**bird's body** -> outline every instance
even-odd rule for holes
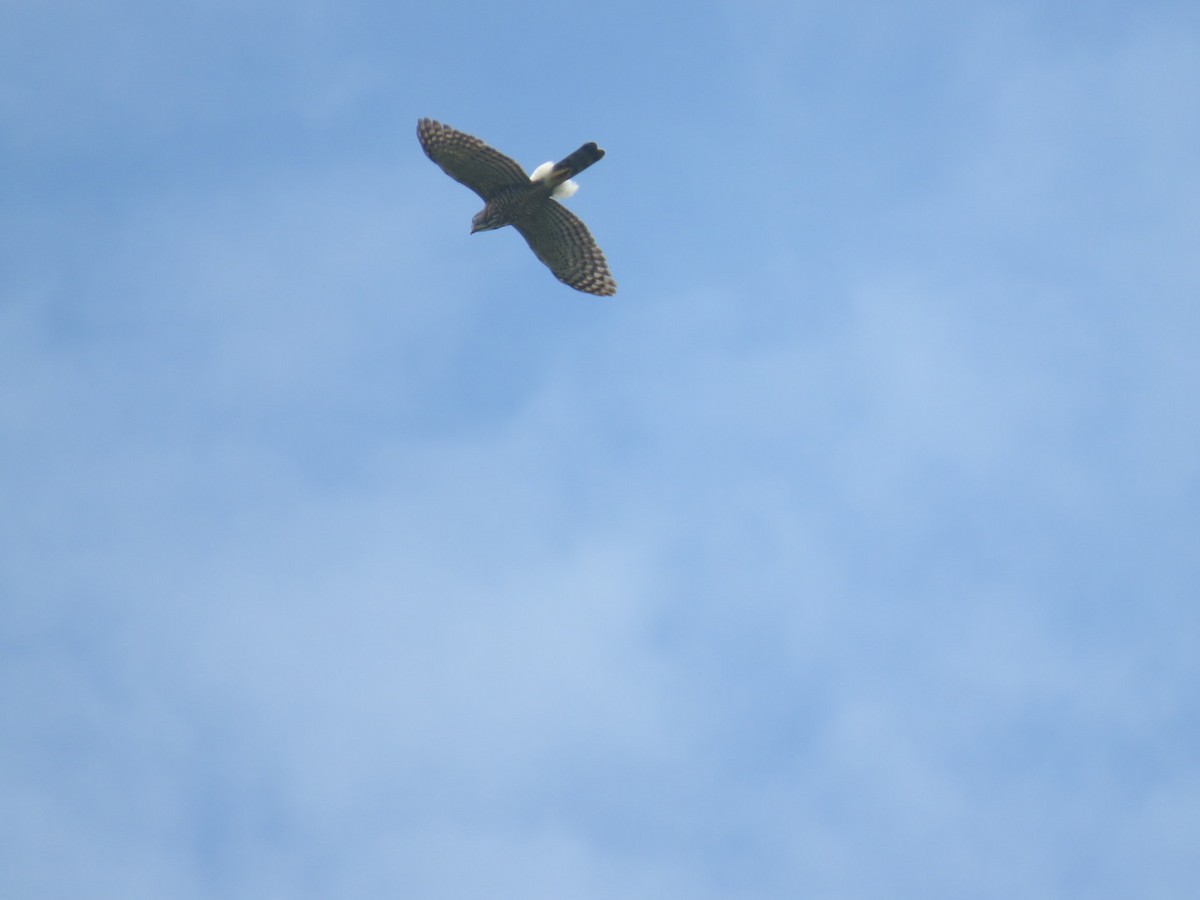
[[[520,232],[534,252],[559,280],[580,291],[608,297],[616,292],[616,286],[603,255],[585,225],[554,198],[571,196],[578,187],[569,179],[604,157],[604,152],[594,142],[585,144],[558,163],[545,163],[527,177],[519,164],[474,137],[429,119],[418,121],[417,135],[426,154],[453,178],[476,192],[485,202],[485,207],[472,220],[472,233],[512,225]]]

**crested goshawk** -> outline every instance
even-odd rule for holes
[[[522,235],[538,258],[564,283],[580,291],[601,296],[615,295],[616,287],[603,254],[582,221],[553,198],[572,196],[578,186],[570,179],[602,158],[605,152],[591,141],[557,163],[544,163],[527,176],[519,164],[477,138],[425,117],[418,122],[417,134],[425,154],[454,179],[471,189],[485,201],[485,207],[473,217],[471,233],[512,225]]]

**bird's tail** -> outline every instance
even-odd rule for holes
[[[579,188],[574,182],[569,180],[601,159],[606,153],[594,142],[588,142],[556,164],[546,163],[538,167],[531,176],[531,180],[544,181],[552,187],[552,197],[569,197]]]
[[[552,178],[557,178],[558,181],[564,181],[577,175],[601,159],[606,154],[594,141],[585,144],[562,160],[556,163],[552,171]]]

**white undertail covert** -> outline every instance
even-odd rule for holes
[[[579,187],[575,181],[568,179],[554,188],[551,195],[554,199],[565,199],[575,194]],[[531,181],[544,181],[548,179],[554,168],[554,162],[548,161],[538,166],[532,173],[530,177]]]

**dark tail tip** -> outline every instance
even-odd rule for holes
[[[598,161],[606,154],[595,142],[588,142],[559,162],[554,167],[556,171],[563,170],[567,172],[566,178],[573,177]]]

